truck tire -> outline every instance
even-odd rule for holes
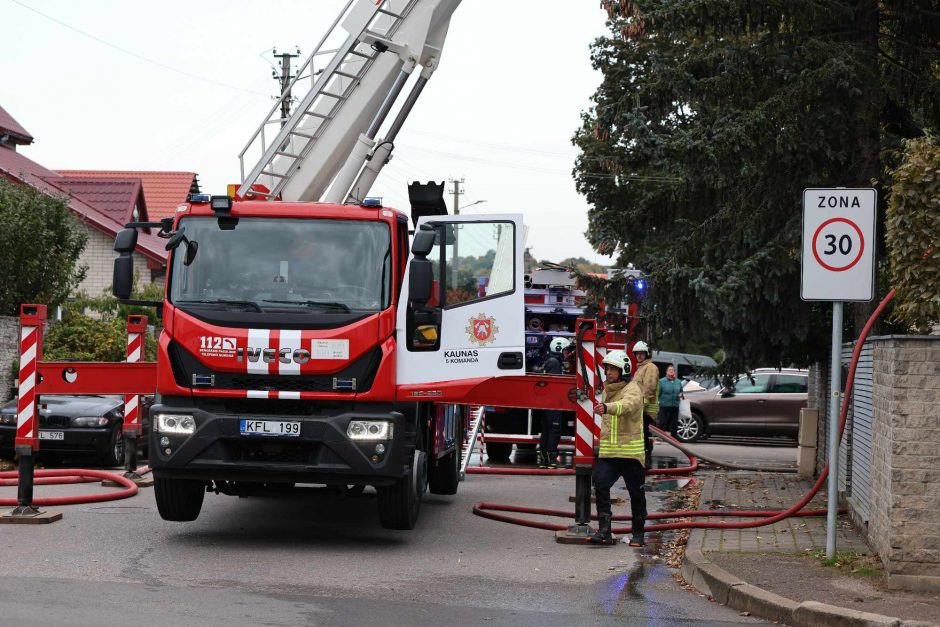
[[[489,442],[485,443],[487,456],[490,461],[501,462],[508,461],[512,451],[512,443],[506,442]]]
[[[459,454],[459,449],[455,449],[454,451],[438,459],[429,469],[429,490],[432,494],[449,495],[457,494],[458,489],[461,458]]]
[[[191,480],[154,477],[154,493],[159,513],[164,520],[186,522],[195,520],[200,513],[205,494],[205,482]]]
[[[412,530],[417,520],[421,502],[427,479],[427,466],[423,452],[416,450],[411,472],[391,486],[377,486],[377,497],[378,509],[381,526],[386,529],[401,530]]]

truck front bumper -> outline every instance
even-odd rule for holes
[[[239,415],[214,413],[193,407],[157,404],[151,407],[150,464],[156,477],[230,481],[313,483],[320,484],[389,485],[402,478],[410,468],[415,449],[413,425],[407,425],[405,417],[397,411],[352,411],[327,415],[282,416],[273,413],[278,405],[271,404],[272,415]],[[392,431],[388,438],[379,440],[353,440],[346,433],[351,420],[388,421]],[[242,426],[244,420],[299,423],[298,435],[244,434]],[[192,416],[196,426],[191,436],[157,431],[158,414]]]

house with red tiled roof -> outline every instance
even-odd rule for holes
[[[109,289],[112,281],[113,260],[116,255],[113,251],[114,238],[127,222],[135,219],[150,220],[142,184],[140,177],[101,177],[97,179],[65,177],[35,162],[18,152],[17,147],[31,144],[34,138],[8,113],[0,106],[0,175],[19,184],[28,185],[50,195],[69,197],[69,206],[88,236],[85,249],[78,262],[88,267],[85,279],[77,289],[96,296]],[[163,241],[151,233],[140,233],[135,259],[135,270],[141,285],[153,282],[163,282],[167,257]]]
[[[141,181],[150,219],[155,221],[175,215],[176,208],[181,204],[186,202],[190,193],[201,193],[196,173],[172,171],[135,171],[57,170],[58,175],[74,179],[137,179]]]

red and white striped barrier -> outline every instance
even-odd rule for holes
[[[129,315],[127,321],[127,342],[126,363],[139,363],[144,352],[144,343],[148,320],[147,316],[139,315]],[[124,398],[124,415],[123,432],[127,434],[133,433],[137,435],[141,434],[140,419],[140,404],[138,395],[126,394]]]
[[[576,382],[578,393],[576,412],[575,437],[575,454],[574,465],[579,466],[594,466],[594,441],[599,428],[594,413],[596,376],[595,331],[592,321],[579,319],[576,324],[577,328],[576,337],[580,338],[579,352],[579,363],[576,367]]]
[[[18,451],[22,448],[28,448],[32,451],[39,451],[39,434],[36,404],[37,365],[42,353],[43,331],[46,319],[47,307],[43,305],[26,304],[21,306],[20,316],[21,332],[18,403],[17,408],[17,425],[15,441],[15,447]]]

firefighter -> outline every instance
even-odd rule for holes
[[[642,390],[644,405],[643,409],[645,452],[645,464],[647,468],[652,467],[652,456],[653,442],[650,431],[649,426],[656,423],[658,412],[659,382],[659,374],[658,367],[652,362],[648,345],[642,341],[638,341],[632,349],[637,362],[637,367],[634,379]]]
[[[558,446],[561,435],[562,412],[558,410],[539,410],[541,431],[539,444],[538,463],[538,468],[558,468]],[[570,343],[568,339],[561,337],[556,337],[549,343],[549,354],[543,366],[543,373],[561,375],[563,370],[562,357],[564,350]]]
[[[601,402],[594,405],[594,411],[602,416],[598,458],[595,465],[594,483],[599,530],[591,537],[591,542],[597,544],[614,544],[611,528],[611,512],[610,489],[621,476],[625,480],[631,503],[632,523],[632,534],[629,545],[639,547],[644,546],[644,530],[647,513],[644,486],[645,481],[642,391],[636,381],[630,379],[631,364],[626,353],[619,349],[608,353],[603,361],[606,378]]]

